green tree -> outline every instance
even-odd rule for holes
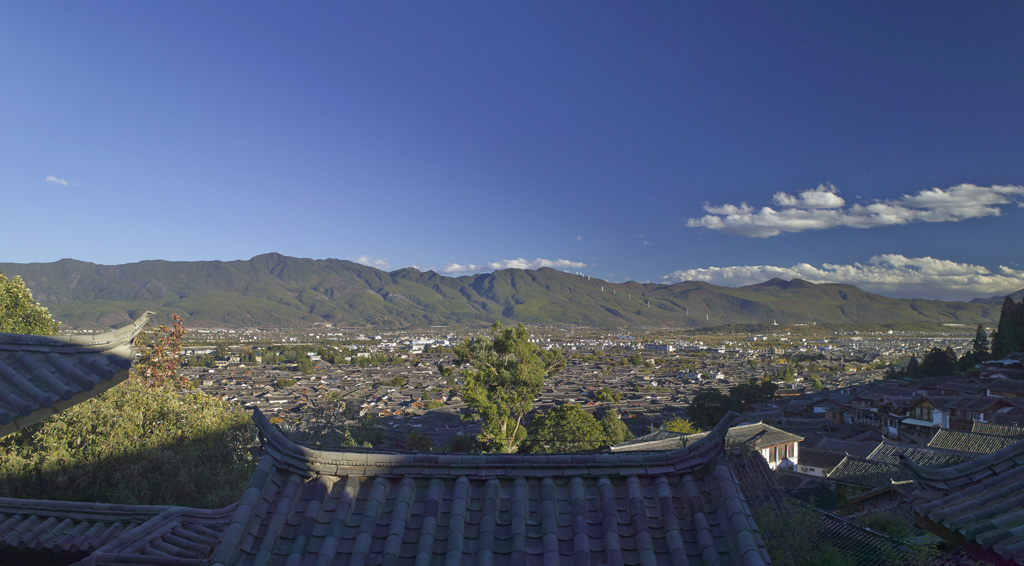
[[[31,292],[19,275],[10,280],[0,271],[0,333],[44,335],[56,335],[59,330],[59,323],[53,320],[48,310],[35,301]]]
[[[707,390],[699,392],[695,395],[687,411],[688,415],[694,424],[703,429],[711,429],[730,411],[736,410],[741,407],[741,403],[718,390]]]
[[[421,433],[407,433],[404,439],[405,450],[424,451],[433,451],[433,441],[428,435]]]
[[[309,358],[304,356],[299,356],[297,360],[298,371],[302,372],[302,373],[307,375],[313,373],[315,370],[314,363]]]
[[[700,432],[700,428],[695,427],[691,421],[677,417],[663,423],[661,428],[667,431],[685,434],[692,434]]]
[[[606,387],[602,387],[595,395],[595,400],[599,402],[617,403],[621,401],[623,396],[621,393],[612,391],[612,390]]]
[[[933,347],[922,360],[918,374],[918,378],[955,375],[959,373],[955,352],[948,346],[944,349]]]
[[[523,446],[524,451],[537,453],[570,452],[596,450],[608,445],[609,441],[603,429],[592,415],[575,404],[566,404],[552,409],[534,419],[527,439]]]
[[[921,365],[918,361],[916,357],[912,356],[908,362],[902,373],[902,376],[908,377],[913,379],[917,379],[921,377]]]
[[[605,412],[600,421],[600,425],[603,430],[604,434],[609,445],[614,445],[622,443],[635,437],[634,436],[615,410],[609,410]]]
[[[534,401],[541,391],[545,377],[560,370],[564,361],[559,351],[543,351],[530,341],[528,330],[521,324],[514,328],[505,328],[497,321],[492,327],[490,336],[474,338],[460,343],[455,349],[455,364],[460,367],[465,383],[460,393],[474,416],[483,422],[479,439],[488,451],[514,452],[527,435],[521,420],[532,409]]]
[[[769,379],[758,380],[751,378],[745,382],[730,388],[729,395],[731,398],[741,403],[743,408],[748,408],[753,405],[759,403],[763,403],[771,401],[779,387]]]
[[[973,341],[972,350],[980,360],[989,355],[990,347],[989,337],[985,331],[983,325],[979,324],[976,330],[976,335]]]
[[[1024,350],[1024,298],[1019,304],[1014,302],[1008,295],[1004,300],[997,329],[993,334],[991,341],[992,359],[1000,359],[1012,352]]]
[[[388,431],[384,428],[382,420],[377,414],[371,413],[366,413],[358,419],[358,424],[353,429],[353,436],[357,442],[363,445],[374,446],[378,446],[384,443],[387,439],[387,435]]]
[[[477,452],[481,449],[479,443],[475,438],[468,436],[454,436],[449,442],[445,449],[446,452]]]

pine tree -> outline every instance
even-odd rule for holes
[[[1024,300],[1019,304],[1014,302],[1008,295],[1004,300],[997,329],[993,334],[991,346],[993,359],[1000,359],[1011,352],[1024,350]]]
[[[973,341],[973,351],[977,356],[979,360],[983,360],[989,355],[990,345],[989,338],[981,324],[979,324],[976,331],[976,335]]]

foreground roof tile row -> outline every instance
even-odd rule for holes
[[[965,541],[997,554],[1004,560],[1024,565],[1024,440],[952,467],[938,469],[927,468],[908,460],[904,464],[913,472],[922,488],[913,498],[915,513],[950,532],[958,534]]]
[[[680,451],[650,454],[468,455],[333,453],[312,451],[290,443],[257,412],[255,418],[267,451],[211,560],[211,564],[483,564],[766,564],[770,562],[733,468],[723,453],[725,422],[706,440]]]

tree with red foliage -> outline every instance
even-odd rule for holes
[[[148,341],[139,345],[143,348],[142,356],[132,366],[132,378],[143,381],[153,387],[177,381],[179,385],[185,385],[186,381],[177,376],[177,370],[180,363],[182,342],[186,332],[182,317],[175,313],[171,315],[172,326],[161,325],[147,335]]]

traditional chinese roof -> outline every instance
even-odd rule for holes
[[[801,441],[805,438],[762,423],[756,423],[747,425],[734,426],[728,429],[725,440],[726,446],[732,448],[746,446],[759,450],[770,447]],[[699,433],[686,435],[667,431],[656,431],[651,434],[636,438],[610,448],[614,452],[670,450],[680,448],[696,442],[714,433]]]
[[[959,450],[943,449],[899,442],[885,439],[866,458],[870,460],[896,465],[900,464],[902,459],[907,458],[921,465],[931,467],[944,467],[958,464],[976,457],[980,453]]]
[[[984,454],[991,453],[1017,442],[1020,438],[947,429],[938,429],[928,445],[929,447],[979,453]]]
[[[896,464],[871,460],[851,456],[847,456],[826,476],[831,480],[841,483],[871,489],[888,485],[894,482],[900,482],[913,479],[912,475],[906,468]]]
[[[1009,425],[1004,425],[974,421],[972,425],[972,432],[994,435],[1016,437],[1020,438],[1024,437],[1024,427]]]
[[[1002,397],[979,395],[963,395],[952,400],[946,404],[946,408],[952,410],[958,410],[974,412],[986,412],[997,406],[1004,406],[1011,403]]]
[[[8,548],[23,548],[73,554],[89,554],[86,559],[78,563],[84,566],[114,562],[195,564],[207,556],[223,531],[233,507],[214,511],[190,509],[168,506],[128,505],[0,498],[0,552]]]
[[[881,443],[876,441],[866,442],[857,442],[849,440],[842,440],[828,437],[824,437],[816,443],[815,448],[828,451],[848,454],[859,457],[866,457]],[[801,445],[801,459],[802,459],[805,448]]]
[[[275,564],[564,564],[764,564],[770,561],[739,483],[739,478],[722,450],[730,419],[725,419],[706,438],[683,449],[660,452],[491,455],[313,451],[290,442],[256,410],[254,417],[266,452],[209,563],[218,565]]]
[[[1004,448],[952,467],[937,469],[923,467],[909,461],[904,464],[917,478],[923,490],[914,497],[914,511],[932,524],[941,527],[940,534],[953,533],[987,551],[994,552],[1005,560],[1024,565],[1024,466],[1024,440]]]
[[[801,446],[799,456],[799,462],[801,466],[805,466],[819,468],[831,468],[835,466],[845,457],[844,453],[831,451],[810,447]]]
[[[988,384],[986,388],[990,391],[1012,393],[1018,395],[1024,395],[1024,381],[999,377]]]
[[[141,331],[152,313],[146,312],[132,323],[114,331],[88,336],[42,336],[11,334],[0,334],[0,436],[4,436],[99,394],[127,378],[133,355],[131,342]]]

